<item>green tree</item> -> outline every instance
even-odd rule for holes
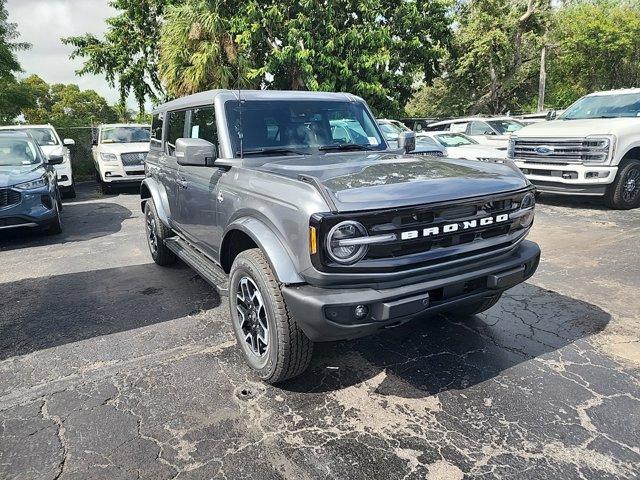
[[[6,0],[0,0],[0,122],[5,123],[10,123],[20,112],[25,107],[32,103],[32,99],[29,94],[29,90],[25,88],[16,81],[15,74],[22,71],[16,55],[18,51],[30,48],[29,44],[16,41],[19,36],[16,24],[9,22],[6,6]]]
[[[443,76],[432,84],[428,84],[407,104],[407,112],[414,115],[429,115],[444,116],[481,113],[503,113],[509,110],[521,110],[529,106],[537,88],[541,47],[549,22],[551,7],[549,0],[472,0],[460,4],[456,17],[458,24],[450,53],[446,59]]]
[[[281,0],[225,2],[217,0],[191,0],[168,8],[161,36],[159,68],[169,96],[177,96],[211,88],[236,86],[287,89],[346,91],[363,96],[379,114],[398,114],[412,93],[416,82],[429,81],[438,73],[439,61],[450,38],[449,0],[434,0],[421,2],[386,0],[334,0],[330,2],[303,0],[294,3]]]
[[[65,38],[63,42],[74,47],[71,58],[81,57],[85,59],[84,65],[77,73],[81,75],[89,73],[94,74],[104,74],[111,87],[117,87],[120,93],[121,101],[125,102],[129,94],[133,94],[138,104],[140,113],[144,114],[146,100],[156,101],[163,96],[163,89],[157,73],[157,45],[159,37],[160,23],[165,7],[173,2],[170,0],[111,0],[110,5],[119,11],[118,15],[107,20],[108,27],[104,38],[100,39],[91,34]]]
[[[556,12],[554,26],[550,36],[552,47],[548,62],[547,103],[554,107],[565,107],[583,95],[595,91],[608,89],[640,86],[640,2],[632,1],[592,0],[571,2]]]

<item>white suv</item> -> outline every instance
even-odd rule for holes
[[[445,131],[453,133],[463,133],[472,138],[480,144],[504,150],[506,151],[511,134],[524,127],[524,123],[509,117],[486,117],[476,116],[474,117],[467,117],[445,120],[429,124],[426,131]]]
[[[144,164],[149,151],[150,131],[150,125],[140,124],[104,124],[99,127],[97,137],[93,143],[92,153],[96,171],[96,176],[103,193],[109,193],[113,185],[141,182],[145,177],[145,171]]]
[[[578,100],[554,121],[536,123],[525,127],[513,135],[509,147],[509,156],[540,192],[604,197],[607,206],[618,209],[632,209],[640,206],[640,89],[626,89],[592,93]]]
[[[57,174],[57,180],[62,196],[68,198],[75,198],[76,194],[72,168],[70,151],[68,147],[76,144],[73,139],[68,139],[61,140],[55,128],[49,124],[44,125],[17,125],[0,127],[0,130],[8,130],[25,131],[32,135],[32,136],[39,145],[44,154],[48,156],[63,156],[63,162],[54,166]]]

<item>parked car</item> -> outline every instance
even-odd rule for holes
[[[640,207],[640,88],[598,92],[582,97],[555,120],[527,126],[513,135],[508,154],[541,192],[602,197],[610,208],[623,209]]]
[[[439,120],[434,117],[412,117],[410,118],[402,118],[400,121],[407,127],[411,130],[417,133],[426,130],[428,125]]]
[[[96,176],[103,193],[110,193],[113,186],[134,183],[139,183],[145,178],[144,165],[149,150],[150,132],[150,125],[138,124],[104,124],[99,127],[92,151],[96,172]]]
[[[423,141],[434,141],[446,149],[446,156],[454,158],[459,158],[473,160],[507,159],[507,152],[491,146],[486,145],[482,145],[470,137],[462,133],[455,133],[444,131],[434,131],[417,134],[416,145],[420,145]]]
[[[464,133],[480,143],[480,144],[487,145],[506,150],[508,146],[508,142],[511,134],[523,128],[524,124],[510,117],[468,117],[447,120],[429,124],[427,131],[448,131],[454,133]]]
[[[401,123],[395,120],[381,119],[376,119],[377,122],[390,148],[394,149],[398,148],[398,139],[400,134],[404,132],[411,132],[410,129]],[[436,142],[424,140],[416,143],[416,148],[412,152],[413,154],[417,154],[439,156],[445,156],[445,148]]]
[[[62,140],[53,126],[49,124],[44,125],[16,125],[0,127],[0,131],[22,131],[29,132],[37,142],[45,156],[63,156],[63,162],[54,167],[57,173],[57,182],[63,197],[72,198],[76,196],[74,179],[72,170],[71,155],[70,151],[68,147],[75,145],[75,140],[68,138]]]
[[[412,155],[414,132],[403,132],[397,140],[402,153],[390,149],[366,103],[357,96],[336,93],[214,90],[171,101],[153,111],[151,147],[141,190],[147,240],[152,258],[158,265],[167,265],[180,258],[216,287],[221,295],[228,295],[232,325],[238,342],[248,364],[264,381],[276,383],[300,374],[309,366],[314,342],[356,338],[403,324],[416,316],[448,312],[466,316],[486,310],[497,302],[504,291],[534,275],[541,254],[537,244],[525,240],[533,221],[535,197],[532,186],[518,170],[500,164]],[[356,125],[365,135],[346,139],[336,125]]]
[[[61,155],[45,155],[32,135],[26,132],[2,131],[0,135],[0,230],[19,228],[39,228],[50,234],[59,234],[62,230],[60,214],[62,207],[61,196],[57,182],[57,174],[54,166],[62,164],[65,158]]]

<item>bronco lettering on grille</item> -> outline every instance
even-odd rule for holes
[[[468,230],[476,228],[505,222],[509,220],[509,214],[501,214],[501,215],[486,217],[479,219],[448,224],[442,226],[438,226],[425,228],[421,232],[417,230],[402,232],[401,237],[402,240],[409,240],[421,237],[426,237]]]

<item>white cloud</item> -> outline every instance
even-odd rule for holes
[[[117,90],[110,88],[104,77],[90,75],[76,76],[75,71],[82,67],[82,59],[69,60],[72,47],[63,44],[60,38],[91,33],[99,37],[104,34],[106,27],[105,20],[115,14],[115,10],[110,7],[107,0],[7,0],[7,7],[10,22],[17,23],[20,34],[20,40],[33,44],[29,51],[19,52],[18,56],[25,75],[36,74],[49,83],[74,83],[79,85],[81,89],[94,89],[111,103],[115,103],[119,96]]]

